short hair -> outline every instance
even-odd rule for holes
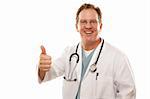
[[[81,5],[76,14],[76,24],[78,21],[80,12],[85,9],[93,9],[97,12],[99,21],[101,22],[102,15],[101,11],[99,7],[95,7],[93,4],[87,3],[89,4],[85,3],[82,5]]]

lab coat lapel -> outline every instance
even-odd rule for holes
[[[97,58],[98,54],[99,53],[102,42],[97,46],[97,49],[96,47],[95,51],[93,55],[89,64],[85,73],[83,77],[83,80],[87,75],[89,71],[90,73],[90,68],[92,64],[94,64]],[[101,57],[101,54],[98,60],[99,61]]]
[[[77,71],[77,79],[80,83],[81,76],[82,66],[82,49],[81,44],[80,42],[77,53],[79,54],[79,63],[77,65],[76,71],[77,69],[76,73]]]

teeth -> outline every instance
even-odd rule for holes
[[[93,32],[86,32],[87,34],[91,34]]]

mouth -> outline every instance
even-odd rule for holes
[[[92,34],[94,32],[90,31],[85,31],[85,34]]]

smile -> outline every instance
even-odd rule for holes
[[[92,34],[94,32],[89,31],[91,32],[85,32],[85,34]]]

